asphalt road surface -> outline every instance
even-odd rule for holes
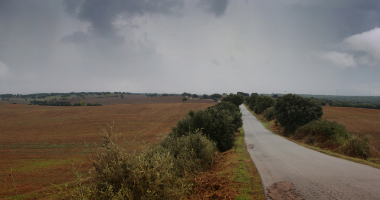
[[[266,130],[260,122],[243,106],[240,106],[243,117],[243,126],[245,133],[245,141],[252,159],[255,164],[263,182],[264,189],[268,192],[267,187],[275,183],[288,181],[292,183],[303,198],[308,199],[380,199],[380,170],[372,167],[333,157],[303,147],[287,140]]]

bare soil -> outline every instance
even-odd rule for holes
[[[151,104],[124,104],[104,106],[75,106],[67,107],[18,105],[0,105],[0,130],[1,134],[0,143],[0,198],[7,196],[16,188],[19,195],[36,191],[72,181],[71,162],[75,163],[76,167],[81,166],[81,171],[87,172],[91,167],[87,159],[93,149],[93,144],[99,142],[99,131],[109,125],[114,126],[113,131],[121,134],[121,141],[129,141],[144,142],[148,145],[157,142],[157,135],[161,133],[168,133],[178,120],[182,118],[191,110],[199,110],[213,105],[213,103],[155,103]],[[137,149],[141,146],[135,143],[128,148]],[[86,147],[85,142],[89,147]]]
[[[280,183],[275,183],[268,187],[267,186],[268,193],[268,197],[273,200],[303,200],[303,199],[300,194],[296,192],[296,188],[294,186],[291,182],[278,182]]]

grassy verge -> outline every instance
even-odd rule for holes
[[[245,146],[244,139],[244,130],[240,128],[240,132],[235,135],[236,140],[233,149],[219,154],[210,170],[200,174],[197,178],[196,176],[194,188],[191,196],[187,198],[196,200],[201,199],[236,199],[240,200],[251,199],[265,200],[265,196],[260,177],[252,160]]]
[[[262,185],[260,176],[246,148],[244,137],[244,131],[241,127],[239,135],[237,135],[235,144],[236,150],[236,156],[233,160],[238,164],[234,166],[233,173],[235,181],[239,183],[239,194],[236,199],[241,199],[239,200],[248,199],[266,199],[264,193],[263,187]]]
[[[245,105],[246,108],[262,123],[265,128],[273,133],[278,135],[288,140],[307,148],[332,156],[343,159],[361,164],[367,165],[372,167],[380,169],[380,164],[375,163],[370,160],[365,160],[357,158],[355,158],[344,155],[324,149],[306,144],[301,141],[291,138],[283,136],[285,135],[280,134],[281,131],[273,129],[274,120],[270,121],[264,121],[263,117],[261,115],[257,114],[252,111]]]

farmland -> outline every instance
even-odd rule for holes
[[[331,121],[336,121],[342,124],[351,132],[360,136],[370,135],[372,138],[371,143],[376,149],[380,151],[380,110],[359,108],[335,107],[326,106],[322,108],[324,113],[322,118],[327,119]]]
[[[176,97],[144,97],[142,101],[130,99],[130,104],[124,104],[110,105],[118,102],[107,103],[108,105],[98,106],[93,107],[81,106],[75,107],[35,106],[7,104],[0,105],[0,130],[1,134],[0,145],[0,177],[2,181],[0,187],[0,198],[7,196],[14,187],[11,175],[13,174],[14,182],[19,194],[23,194],[31,192],[58,184],[66,183],[72,180],[71,165],[72,161],[78,165],[82,163],[81,170],[86,171],[91,167],[87,160],[92,150],[84,145],[85,141],[91,147],[94,142],[99,142],[98,134],[101,129],[114,124],[114,132],[121,134],[121,138],[127,141],[145,142],[149,145],[155,142],[157,134],[169,132],[179,119],[183,117],[191,110],[203,109],[215,104],[211,101],[205,101],[210,103],[200,103],[196,100],[183,103]],[[17,171],[11,174],[11,170]]]

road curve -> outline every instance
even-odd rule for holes
[[[252,149],[247,148],[254,162],[261,177],[266,194],[267,192],[267,187],[275,183],[288,181],[293,183],[297,191],[306,199],[380,199],[380,170],[372,167],[333,157],[303,147],[287,140],[266,130],[260,122],[242,105],[240,106],[243,117],[243,128],[245,132],[245,141],[247,145],[251,145]]]

